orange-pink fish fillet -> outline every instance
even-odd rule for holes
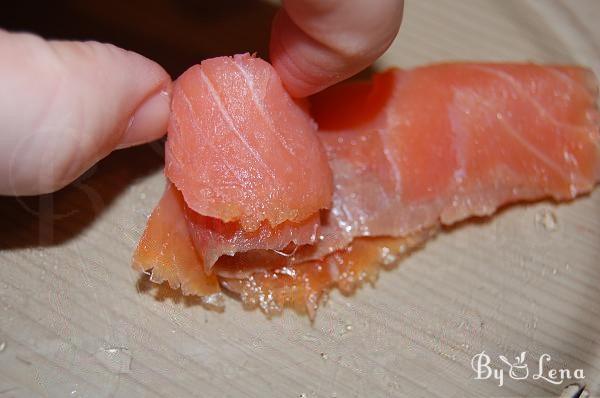
[[[238,157],[227,156],[242,143],[232,130],[214,128],[228,122],[225,113],[245,127],[267,123],[260,113],[260,101],[250,100],[252,90],[236,90],[239,81],[252,82],[274,79],[269,68],[240,67],[257,59],[244,57],[209,60],[185,73],[178,81],[167,148],[167,175],[182,193],[170,186],[150,220],[135,257],[139,268],[152,269],[154,280],[167,280],[173,287],[184,286],[175,266],[183,263],[204,280],[192,293],[205,296],[216,281],[240,295],[245,302],[272,313],[285,304],[304,308],[313,316],[320,294],[336,285],[346,291],[376,274],[375,263],[387,263],[420,244],[440,227],[474,216],[486,216],[507,203],[552,198],[565,201],[592,190],[600,180],[600,117],[597,109],[598,85],[593,73],[581,67],[522,64],[488,64],[462,63],[433,65],[411,70],[393,69],[375,76],[372,82],[344,84],[313,97],[311,113],[319,125],[318,142],[307,141],[314,164],[302,166],[311,170],[296,180],[285,174],[286,156],[266,158],[286,186],[282,190],[258,183],[264,176],[251,152],[244,149]],[[275,90],[260,91],[274,103],[282,95],[290,106],[280,109],[282,120],[288,111],[302,116],[277,82]],[[296,127],[283,123],[257,129],[284,136]],[[218,107],[205,80],[226,82],[217,90],[224,107]],[[264,149],[255,132],[240,127],[236,131],[247,135],[249,146]],[[230,188],[230,175],[248,183],[235,186],[243,190],[235,193]],[[293,137],[313,136],[304,128]],[[191,251],[195,251],[196,260],[178,261],[180,255],[192,260]],[[233,173],[213,174],[220,167]],[[206,115],[196,116],[202,107],[209,110]],[[327,187],[333,172],[333,192]],[[322,146],[328,163],[321,163]],[[284,153],[276,142],[274,153]],[[303,165],[290,163],[295,170]],[[189,148],[202,148],[197,154]],[[164,209],[170,203],[168,216]]]
[[[166,148],[166,175],[182,193],[188,206],[199,214],[229,222],[239,222],[242,228],[249,231],[257,230],[266,220],[272,227],[288,221],[302,222],[322,209],[330,207],[332,191],[332,177],[325,154],[316,135],[316,126],[304,108],[289,96],[272,66],[259,58],[245,54],[211,59],[190,68],[176,81],[173,94],[172,111]]]

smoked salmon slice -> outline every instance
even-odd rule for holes
[[[482,64],[461,63],[434,65],[407,71],[393,69],[374,77],[372,84],[347,84],[329,90],[313,98],[313,113],[321,129],[319,136],[328,154],[336,188],[328,224],[319,232],[323,238],[310,251],[312,257],[320,257],[327,249],[334,250],[344,246],[357,236],[402,235],[440,223],[448,225],[472,216],[489,216],[500,206],[513,202],[550,198],[565,200],[590,191],[600,179],[600,119],[596,106],[598,87],[593,74],[584,68],[530,65]],[[352,126],[341,116],[346,104],[351,104]]]
[[[216,275],[209,275],[205,273],[202,261],[197,254],[190,237],[184,213],[185,205],[181,196],[169,183],[159,203],[150,216],[147,226],[134,255],[133,264],[135,268],[143,272],[151,272],[150,280],[157,283],[168,282],[169,286],[174,289],[180,288],[183,294],[190,295],[207,296],[220,292],[220,287]]]
[[[244,230],[254,231],[266,220],[273,227],[286,221],[301,222],[330,205],[332,192],[332,177],[325,154],[316,135],[316,126],[304,107],[289,96],[272,66],[264,60],[245,54],[206,60],[188,70],[175,82],[168,138],[165,151],[166,175],[182,193],[189,207],[200,214],[227,222],[237,221]]]
[[[232,256],[239,252],[247,252],[253,250],[274,250],[281,251],[290,246],[300,246],[312,244],[316,241],[317,231],[320,225],[320,218],[317,212],[301,223],[295,223],[287,221],[272,228],[268,223],[264,223],[253,231],[245,231],[239,223],[233,222],[227,223],[217,219],[200,215],[185,205],[185,213],[188,223],[190,236],[207,272],[208,272],[221,256],[226,255]]]
[[[264,269],[257,269],[242,277],[235,277],[235,266],[243,273],[246,265],[241,261],[234,266],[230,264],[217,264],[215,271],[224,287],[238,294],[245,306],[252,308],[257,307],[268,315],[279,314],[286,305],[301,313],[306,313],[313,319],[324,292],[336,287],[345,295],[351,294],[364,283],[374,283],[377,279],[380,267],[392,266],[424,243],[435,231],[421,231],[402,238],[381,237],[373,238],[357,238],[346,247],[330,254],[319,260],[308,261],[303,263]]]
[[[151,279],[182,288],[186,294],[208,295],[217,293],[220,286],[238,294],[247,306],[257,306],[270,315],[289,305],[313,317],[322,294],[335,286],[349,294],[364,281],[373,282],[381,264],[392,264],[422,244],[443,226],[474,216],[488,216],[505,204],[549,198],[566,201],[591,191],[600,180],[600,117],[597,109],[598,87],[594,74],[582,67],[522,64],[451,63],[427,66],[410,70],[392,69],[374,76],[373,81],[338,85],[312,98],[310,113],[320,128],[317,132],[303,105],[291,101],[268,64],[248,55],[213,59],[190,69],[176,83],[167,147],[166,175],[171,182],[150,219],[133,261],[140,270],[152,270]],[[195,284],[182,283],[183,266]],[[290,152],[283,142],[292,143]],[[283,187],[270,185],[277,180]]]

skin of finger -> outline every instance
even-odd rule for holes
[[[51,192],[66,185],[118,146],[138,108],[158,93],[170,93],[171,78],[158,64],[138,54],[121,49],[109,44],[88,42],[46,41],[33,34],[0,32],[0,52],[4,55],[0,66],[0,120],[0,194],[27,195]],[[154,121],[147,131],[147,142],[165,134],[169,111],[169,99],[154,117]]]
[[[309,95],[349,77],[367,67],[387,49],[398,33],[403,13],[403,0],[288,0],[283,2],[283,7],[275,18],[272,29],[270,53],[271,60],[291,94],[298,97]]]

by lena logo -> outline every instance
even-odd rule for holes
[[[569,369],[559,369],[549,366],[551,359],[550,354],[542,354],[537,362],[537,368],[530,370],[526,360],[527,352],[523,351],[511,361],[503,355],[499,355],[498,358],[505,366],[501,368],[495,368],[491,366],[491,357],[483,351],[481,353],[474,355],[471,361],[472,368],[475,373],[474,379],[479,380],[495,379],[500,387],[503,386],[506,378],[506,369],[509,378],[515,380],[524,380],[530,378],[533,380],[543,380],[552,384],[559,385],[566,381],[575,380],[582,380],[585,378],[583,369],[576,369],[572,371]]]

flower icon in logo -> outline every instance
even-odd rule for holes
[[[517,380],[522,380],[527,378],[529,374],[528,366],[525,362],[526,351],[522,351],[519,356],[515,356],[515,361],[516,362],[512,363],[503,355],[498,356],[503,362],[509,366],[509,374],[512,379]]]

